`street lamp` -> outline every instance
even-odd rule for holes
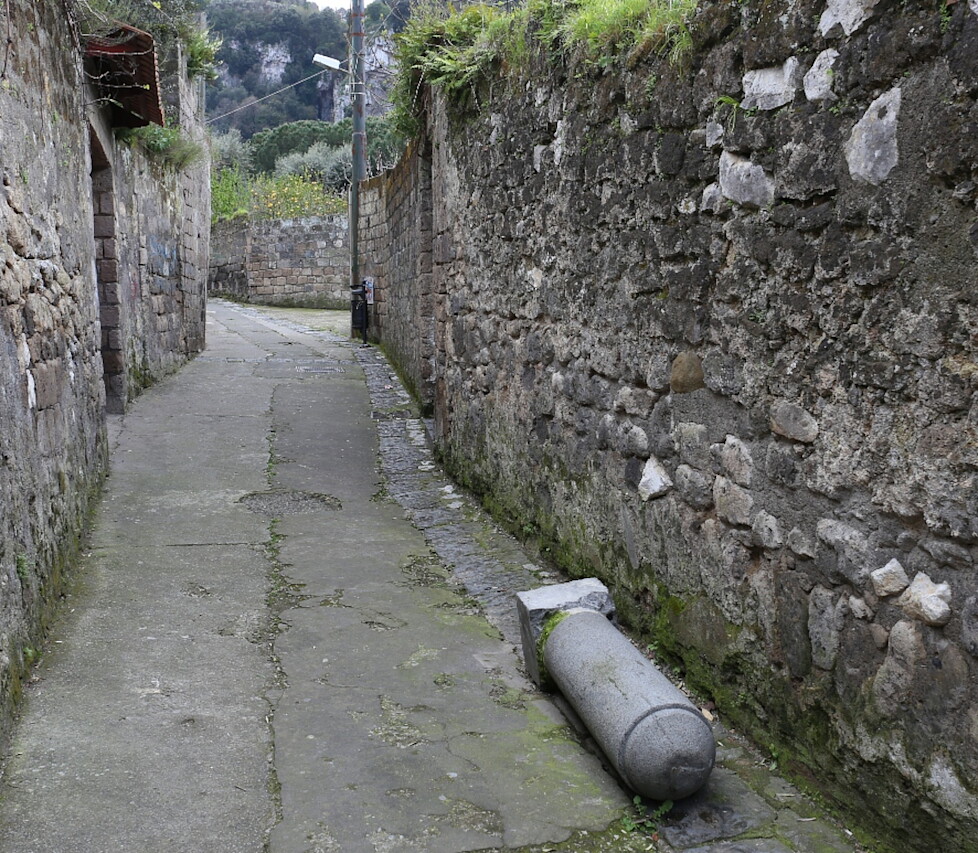
[[[365,91],[364,68],[364,0],[351,0],[349,71],[345,72],[351,75],[352,123],[352,173],[349,208],[350,246],[350,288],[355,292],[360,286],[359,263],[359,184],[366,176]],[[342,71],[342,61],[317,53],[313,58],[314,63],[333,71]],[[366,341],[366,324],[362,331]]]

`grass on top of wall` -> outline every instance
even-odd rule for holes
[[[421,95],[426,85],[441,90],[458,109],[478,107],[478,86],[495,74],[517,78],[526,71],[531,50],[538,49],[553,57],[563,56],[586,66],[608,67],[636,50],[645,53],[656,51],[674,61],[681,60],[692,44],[687,25],[696,11],[698,0],[528,0],[527,4],[510,12],[487,4],[474,4],[456,11],[441,4],[418,4],[404,30],[396,36],[397,74],[391,97],[398,129],[406,135],[414,135],[422,106]]]

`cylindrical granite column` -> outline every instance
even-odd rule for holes
[[[705,784],[715,764],[716,744],[711,728],[695,706],[601,614],[593,611],[571,611],[550,632],[543,652],[547,672],[579,715],[627,785],[636,792],[655,801],[686,798]]]

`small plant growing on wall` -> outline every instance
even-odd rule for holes
[[[117,128],[116,135],[121,142],[131,146],[137,146],[146,152],[150,158],[164,167],[179,171],[203,159],[206,151],[202,145],[187,137],[177,128],[160,126],[152,124],[145,127],[133,129]]]

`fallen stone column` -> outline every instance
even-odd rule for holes
[[[551,607],[544,629],[529,629],[530,614],[535,612],[535,625],[542,625],[540,609],[533,609],[540,601],[537,589],[519,595],[519,610],[524,629],[524,654],[536,660],[530,668],[539,684],[552,681],[575,710],[629,788],[652,800],[679,800],[696,792],[706,783],[715,763],[716,745],[711,728],[695,706],[615,628],[606,612],[575,607],[581,596],[575,587],[567,598],[575,609],[563,610],[552,605],[560,596],[560,586],[574,586],[570,584],[547,588],[545,596]],[[531,647],[527,648],[528,633],[535,638]],[[542,657],[543,671],[537,665]]]

